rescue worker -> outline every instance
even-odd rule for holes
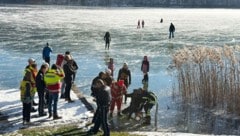
[[[145,112],[145,121],[146,122],[142,123],[147,125],[151,124],[151,114],[150,112],[153,106],[156,104],[157,100],[157,96],[152,92],[148,91],[144,91],[143,95],[142,99],[143,97],[143,104],[144,102],[143,108]]]
[[[126,94],[126,97],[131,97],[131,101],[129,106],[122,111],[123,114],[127,114],[128,116],[128,118],[129,120],[134,112],[136,117],[139,113],[140,113],[143,106],[142,91],[142,89],[140,88],[138,89],[134,89],[132,93],[128,94]]]
[[[50,66],[50,57],[52,50],[52,49],[47,42],[46,45],[43,49],[42,54],[42,56],[46,63],[48,63]]]
[[[169,39],[174,38],[175,27],[171,22],[169,29]]]
[[[110,33],[108,32],[106,32],[104,37],[105,43],[105,50],[108,49],[109,50],[110,43],[111,39]]]
[[[102,127],[104,134],[102,135],[106,136],[110,136],[110,130],[108,125],[107,116],[111,99],[110,90],[110,88],[109,87],[105,85],[104,81],[100,79],[98,79],[95,85],[97,90],[96,92],[96,96],[97,110],[94,116],[95,116],[94,126],[87,132],[89,135],[96,134],[99,130],[100,126]]]
[[[30,71],[33,77],[32,80],[33,80],[32,82],[33,86],[32,90],[33,88],[33,97],[31,107],[31,112],[36,112],[37,110],[32,106],[37,106],[38,104],[34,101],[34,97],[37,90],[36,89],[36,76],[38,71],[37,70],[37,66],[35,62],[35,59],[31,58],[29,58],[28,61],[28,65],[25,67],[24,74],[27,74],[25,73]],[[32,65],[33,64],[35,65]]]
[[[124,83],[127,89],[130,85],[131,83],[131,72],[128,68],[128,67],[127,63],[124,63],[122,68],[119,70],[118,75],[117,81],[122,80],[124,80]],[[124,101],[126,105],[127,98],[125,95],[125,100]]]
[[[119,82],[113,82],[111,86],[111,94],[112,98],[110,108],[110,117],[114,116],[113,115],[113,111],[115,107],[116,104],[117,106],[117,114],[118,116],[122,116],[121,109],[123,95],[126,94],[126,86],[124,85],[124,81],[122,80],[117,81]]]
[[[44,65],[43,63],[36,77],[36,85],[39,99],[38,108],[39,116],[42,117],[40,116],[44,116],[48,115],[44,112],[44,106],[45,102],[44,97],[46,92],[45,89],[46,91],[46,86],[44,80],[44,76],[47,71],[49,67],[48,63],[44,63]]]
[[[51,118],[52,116],[53,115],[53,119],[60,119],[63,117],[58,116],[57,111],[57,106],[58,98],[61,87],[61,79],[63,79],[65,75],[63,69],[55,64],[53,64],[50,70],[45,74],[44,78],[45,84],[46,82],[46,87],[49,91],[49,99],[48,106],[49,118]],[[53,108],[53,114],[52,113],[52,106]],[[53,106],[52,104],[53,101]]]
[[[29,124],[30,122],[30,114],[32,106],[32,103],[35,91],[34,89],[35,87],[35,78],[33,72],[33,68],[34,70],[37,66],[37,65],[33,63],[34,64],[29,65],[25,72],[23,79],[21,82],[20,87],[20,96],[23,106],[22,114],[23,116],[23,124]]]

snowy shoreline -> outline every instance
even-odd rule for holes
[[[39,127],[54,126],[70,124],[78,124],[79,129],[80,128],[84,128],[85,124],[89,122],[89,120],[93,115],[90,110],[89,112],[84,104],[80,101],[76,94],[72,91],[71,92],[72,99],[76,101],[73,103],[68,103],[63,100],[64,99],[59,99],[58,111],[60,116],[64,117],[60,120],[56,120],[48,119],[48,116],[40,117],[38,117],[37,112],[33,113],[31,113],[31,122],[38,125],[32,127]],[[8,115],[8,119],[7,124],[1,121],[0,124],[1,129],[0,130],[0,134],[7,134],[5,135],[16,133],[22,125],[22,116],[21,111],[22,106],[19,97],[20,97],[19,90],[17,89],[10,89],[8,90],[1,90],[0,93],[1,101],[0,106],[1,106],[0,110],[3,115]],[[153,136],[166,135],[180,136],[181,135],[191,136],[204,135],[202,134],[181,133],[177,132],[170,132],[166,130],[166,132],[160,131],[162,132],[149,132],[145,131],[141,132],[142,131],[129,132],[130,134],[147,135]],[[34,99],[37,100],[37,97]]]

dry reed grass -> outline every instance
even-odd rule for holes
[[[178,86],[183,102],[188,103],[198,103],[205,108],[211,108],[222,109],[226,110],[231,113],[234,113],[240,115],[240,90],[239,79],[240,64],[236,56],[236,52],[234,52],[234,48],[229,46],[219,47],[209,48],[211,47],[200,47],[189,48],[185,48],[177,51],[173,56],[173,64],[177,72]]]

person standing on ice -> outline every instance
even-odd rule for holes
[[[108,49],[109,50],[110,43],[111,39],[110,33],[108,32],[106,32],[104,37],[105,43],[105,50]]]
[[[145,73],[149,72],[150,64],[148,60],[148,57],[146,56],[144,56],[142,62],[141,66],[141,70],[144,74]]]
[[[175,27],[171,22],[169,29],[169,39],[174,38]]]
[[[124,63],[122,68],[119,70],[118,75],[117,81],[122,80],[124,80],[124,83],[127,89],[130,85],[131,83],[131,72],[128,68],[128,67],[127,63]],[[125,103],[126,105],[127,98],[125,95]]]
[[[140,27],[140,20],[138,20],[137,27],[137,29],[140,29],[141,25]]]
[[[47,42],[46,45],[43,49],[42,54],[42,56],[46,63],[48,63],[50,66],[50,57],[52,50],[52,49]]]
[[[114,74],[114,70],[115,68],[113,58],[110,58],[110,60],[108,64],[108,69],[112,70],[111,71],[111,76],[113,77],[114,76],[113,72]]]
[[[145,23],[143,19],[142,22],[142,28],[144,28]]]

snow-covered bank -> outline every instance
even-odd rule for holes
[[[78,124],[80,128],[84,127],[87,122],[88,122],[88,118],[92,116],[92,113],[89,112],[82,103],[72,91],[71,94],[72,98],[76,101],[73,103],[68,103],[61,99],[59,101],[58,109],[59,115],[63,117],[62,119],[58,120],[48,119],[48,116],[42,117],[38,117],[38,113],[37,112],[33,113],[31,113],[31,122],[35,125],[31,127],[53,126],[56,126],[66,124]],[[8,115],[9,117],[7,122],[0,121],[0,134],[12,133],[17,131],[18,129],[22,127],[22,116],[21,112],[22,110],[22,106],[19,98],[20,98],[19,90],[17,89],[11,89],[9,90],[0,90],[0,110],[4,115]],[[197,136],[201,134],[180,133],[164,132],[142,132],[136,131],[138,132],[130,132],[131,134],[135,134],[153,136],[180,136],[184,135],[189,136]],[[36,99],[37,101],[37,97],[36,95]]]
[[[71,95],[74,101],[76,102],[72,103],[68,103],[63,99],[59,99],[58,106],[58,114],[63,117],[61,118],[63,119],[57,120],[49,119],[48,116],[40,117],[38,117],[38,112],[31,113],[31,122],[36,125],[33,126],[52,126],[60,124],[66,124],[79,123],[79,127],[84,126],[87,121],[86,119],[92,115],[85,107],[73,92],[71,92],[72,93]],[[0,104],[0,113],[1,111],[3,115],[5,115],[9,116],[8,121],[3,123],[1,121],[0,126],[0,133],[13,132],[17,130],[22,127],[22,104],[20,100],[20,93],[18,89],[12,89],[10,90],[1,90],[0,93],[0,99],[1,97]],[[36,93],[35,101],[38,101]],[[47,112],[47,109],[45,109],[45,112]],[[34,107],[37,108],[37,106]]]

